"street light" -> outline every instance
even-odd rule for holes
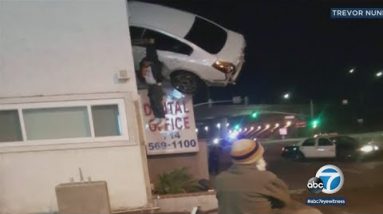
[[[353,74],[355,72],[355,68],[351,68],[348,72],[349,74]]]
[[[287,100],[288,99],[290,98],[290,93],[285,93],[284,95],[283,93],[283,98]]]
[[[219,140],[221,139],[217,138],[214,138],[213,140],[213,144],[218,145],[219,144]]]
[[[381,71],[378,72],[374,75],[378,78],[381,78],[383,76],[383,72]]]

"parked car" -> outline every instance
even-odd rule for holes
[[[184,93],[194,93],[198,88],[199,84],[204,83],[210,86],[225,86],[231,83],[235,83],[244,62],[244,50],[246,44],[244,38],[241,34],[231,31],[209,20],[194,14],[171,8],[154,4],[133,1],[129,3],[129,23],[133,49],[133,53],[135,68],[138,69],[139,62],[145,55],[145,48],[142,44],[133,42],[151,38],[155,40],[156,49],[158,50],[159,60],[164,64],[162,73],[166,78],[170,79],[171,83],[175,88]]]
[[[362,159],[377,154],[380,150],[379,146],[373,143],[369,143],[363,144],[354,138],[347,136],[320,136],[306,139],[297,144],[293,145],[286,146],[282,148],[282,156],[287,158],[291,158],[297,160],[303,159],[318,158],[336,158],[344,160],[345,159]]]

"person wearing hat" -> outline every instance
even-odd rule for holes
[[[242,139],[233,143],[230,154],[233,164],[228,170],[221,173],[216,177],[215,182],[216,196],[218,200],[218,214],[289,214],[320,214],[321,212],[294,201],[290,197],[287,185],[273,173],[266,170],[266,163],[263,158],[264,148],[259,142],[248,139]]]

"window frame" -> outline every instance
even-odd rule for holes
[[[105,99],[103,100],[85,100],[63,101],[41,102],[32,103],[12,104],[6,104],[0,106],[0,111],[7,110],[17,110],[19,118],[21,131],[22,135],[22,141],[16,141],[0,142],[0,147],[11,146],[23,146],[40,145],[59,144],[82,143],[100,142],[111,141],[129,141],[127,118],[125,110],[125,103],[123,99]],[[31,140],[27,139],[25,123],[24,119],[23,110],[32,109],[64,108],[68,108],[73,107],[86,107],[88,116],[88,121],[91,135],[88,137],[67,138],[55,139],[41,139]],[[92,106],[99,106],[102,105],[117,105],[120,118],[121,121],[119,122],[121,131],[121,135],[117,136],[100,136],[96,137],[95,134],[93,117],[91,109]]]

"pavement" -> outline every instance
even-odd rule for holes
[[[316,206],[325,214],[383,214],[383,158],[381,157],[365,161],[351,161],[343,162],[332,159],[323,160],[301,161],[293,161],[282,158],[280,154],[283,143],[277,143],[275,144],[270,144],[266,146],[265,158],[268,163],[268,169],[273,172],[287,183],[293,192],[292,197],[300,202],[305,203],[306,197],[325,196],[343,196],[346,200],[346,206]],[[308,179],[315,176],[317,170],[322,166],[327,164],[332,164],[338,166],[343,172],[345,180],[342,189],[338,192],[332,195],[321,194],[317,195],[310,194],[306,187]]]
[[[346,205],[341,207],[337,206],[316,206],[325,214],[383,214],[383,156],[365,161],[351,161],[343,162],[332,159],[297,161],[288,160],[281,157],[281,150],[284,145],[293,143],[293,141],[285,142],[279,141],[264,144],[265,150],[265,158],[268,164],[267,168],[274,173],[288,184],[293,198],[302,203],[305,203],[307,197],[324,196],[341,196],[346,198]],[[308,192],[306,185],[308,180],[315,175],[318,169],[327,164],[332,164],[338,166],[343,172],[345,180],[342,189],[338,192],[332,195],[314,195]],[[228,154],[223,154],[221,158],[220,172],[232,165]]]

